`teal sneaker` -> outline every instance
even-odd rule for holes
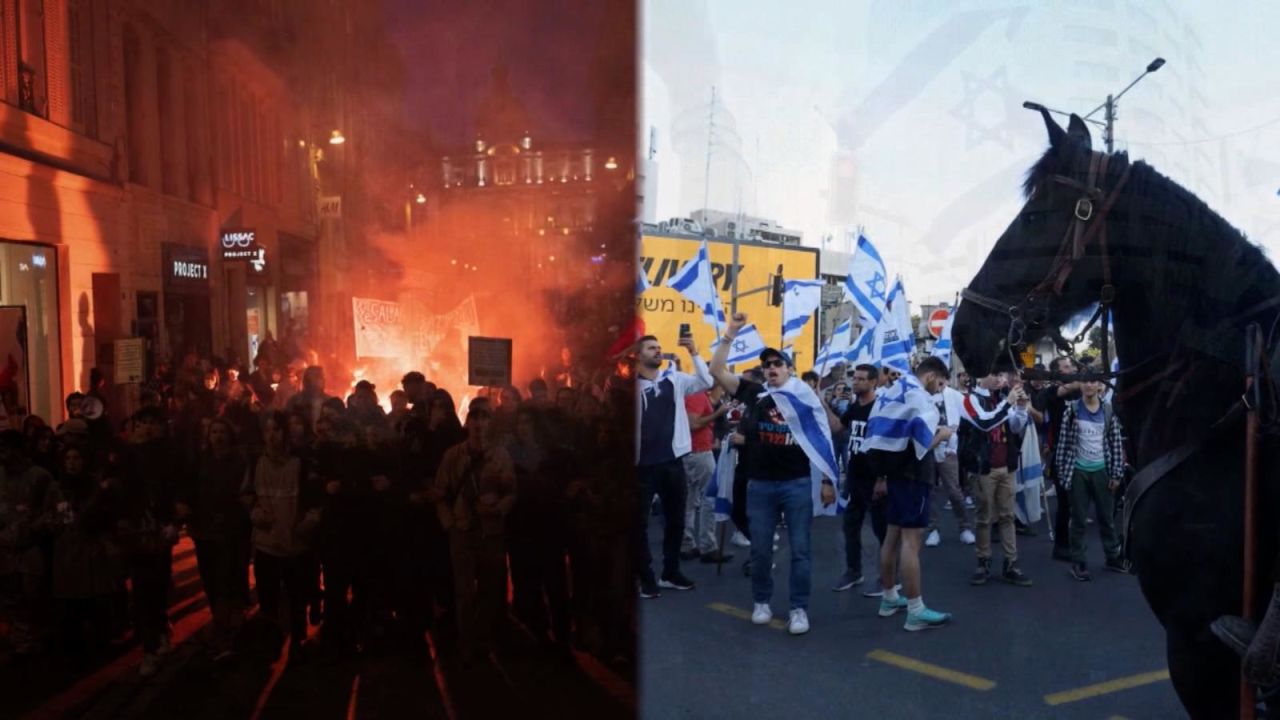
[[[880,617],[889,617],[907,608],[907,602],[906,598],[900,596],[895,600],[890,600],[882,597],[878,613]]]
[[[917,613],[908,612],[906,621],[904,625],[904,629],[911,632],[940,627],[949,623],[952,617],[950,613],[945,613],[932,610],[927,608],[924,608]]]

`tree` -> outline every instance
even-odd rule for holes
[[[1087,346],[1084,354],[1091,355],[1095,358],[1100,358],[1102,353],[1102,328],[1100,324],[1090,329],[1086,339]],[[1108,332],[1108,350],[1111,357],[1115,357],[1115,340],[1114,333]]]

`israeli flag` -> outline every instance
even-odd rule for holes
[[[952,344],[952,330],[957,308],[952,308],[944,324],[942,332],[939,339],[935,344],[930,356],[940,358],[949,370],[951,366]]]
[[[706,497],[714,499],[714,514],[716,522],[723,522],[730,519],[732,510],[732,502],[736,467],[738,458],[738,448],[726,442],[722,448],[716,463],[716,467],[706,492]]]
[[[741,328],[733,340],[730,349],[727,364],[732,365],[758,361],[759,355],[767,348],[762,337],[754,324],[747,324]],[[722,340],[718,339],[712,347],[713,353]]]
[[[881,366],[888,366],[907,374],[911,373],[910,358],[915,346],[910,319],[910,311],[901,280],[897,279],[889,296],[889,304],[883,319],[877,326],[876,355]]]
[[[861,451],[878,450],[889,452],[901,452],[907,449],[909,444],[913,444],[917,461],[924,458],[933,442],[934,432],[939,422],[938,410],[932,399],[914,375],[907,373],[879,396],[869,418]]]
[[[676,290],[689,300],[693,302],[701,309],[704,321],[713,326],[717,335],[721,334],[721,328],[725,325],[726,320],[719,296],[715,289],[709,257],[708,241],[702,240],[697,256],[687,262],[665,285]]]
[[[636,296],[641,295],[646,291],[652,287],[652,285],[644,271],[643,267],[638,267],[638,279],[636,289]]]
[[[852,329],[853,325],[852,317],[837,326],[830,337],[821,349],[818,356],[815,360],[815,366],[820,375],[825,376],[829,364],[843,362],[852,342]]]
[[[786,280],[784,284],[782,337],[784,344],[793,341],[799,337],[803,328],[814,314],[821,302],[821,293],[824,281],[816,280]]]
[[[867,325],[861,329],[857,338],[850,346],[845,354],[845,363],[851,367],[860,364],[868,364],[879,367],[879,358],[876,343],[877,334],[876,329],[878,325]]]
[[[858,238],[857,248],[850,264],[850,269],[845,281],[845,298],[853,302],[865,324],[878,324],[885,312],[886,303],[887,275],[884,262],[870,240],[860,234]]]
[[[820,501],[821,481],[823,477],[830,479],[834,485],[838,483],[839,478],[830,428],[825,409],[820,399],[814,391],[796,377],[792,377],[779,388],[765,386],[764,395],[771,397],[786,421],[793,436],[810,461],[814,480],[814,515],[829,514],[834,515],[837,511],[837,504],[833,503],[829,508],[824,508]]]
[[[1043,470],[1041,462],[1039,437],[1034,423],[1028,423],[1025,430],[1020,451],[1020,459],[1015,488],[1015,516],[1025,524],[1030,525],[1040,521],[1042,514],[1042,506],[1041,495],[1043,483]]]

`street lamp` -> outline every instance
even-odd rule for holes
[[[426,198],[423,193],[419,192],[416,196],[415,201],[418,204],[426,204]]]
[[[335,129],[331,133],[329,140],[330,145],[340,145],[345,143],[345,138],[340,130]]]
[[[618,165],[615,157],[611,156],[606,160],[604,167],[608,170],[613,170],[617,169]]]
[[[1106,101],[1086,115],[1085,119],[1089,118],[1100,110],[1105,109],[1106,128],[1104,135],[1104,142],[1108,153],[1113,152],[1114,122],[1116,118],[1115,109],[1115,102],[1133,87],[1147,75],[1157,71],[1165,64],[1165,59],[1157,57],[1147,65],[1143,73],[1134,80],[1119,93],[1113,96],[1108,94]]]

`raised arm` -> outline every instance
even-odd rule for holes
[[[725,336],[720,341],[713,356],[709,371],[717,383],[724,387],[728,394],[732,396],[737,392],[739,385],[739,377],[728,369],[727,364],[728,356],[733,339],[746,323],[746,315],[742,313],[737,313],[730,320],[725,332]]]

